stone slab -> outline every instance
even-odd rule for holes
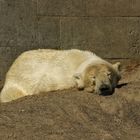
[[[90,50],[105,58],[140,58],[140,18],[130,18],[124,17],[126,18],[116,17],[107,17],[101,18],[95,17],[97,18],[61,18],[61,45],[62,49],[78,48],[79,49]]]
[[[37,3],[38,9],[38,13],[39,15],[54,16],[94,16],[116,16],[140,16],[140,1],[138,0],[38,0],[38,5]]]
[[[86,2],[86,14],[89,16],[140,16],[140,0],[85,0]]]
[[[49,48],[47,47],[52,48],[59,49],[60,47],[60,19],[56,17],[57,18],[50,17],[40,16],[42,17],[38,17],[38,26],[37,37],[39,45],[38,48],[42,47]]]
[[[1,0],[0,3],[0,46],[4,47],[7,46],[15,46],[19,47],[24,46],[37,46],[36,33],[37,26],[36,21],[36,8],[37,6],[35,1],[27,0],[5,0]]]
[[[54,16],[84,16],[86,11],[86,1],[84,0],[38,0],[38,5],[37,3],[38,7],[38,15]]]

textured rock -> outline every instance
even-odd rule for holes
[[[85,6],[86,2],[85,0],[38,0],[38,13],[39,15],[54,16],[84,16],[86,11],[86,4]]]
[[[86,1],[86,5],[87,15],[90,16],[140,16],[140,1],[138,0],[84,0]]]
[[[140,16],[140,1],[138,0],[98,0],[38,0],[38,13],[39,15],[54,16]]]
[[[7,0],[5,1],[0,1],[0,41],[0,46],[8,47],[11,46],[15,46],[19,47],[26,46],[32,46],[37,45],[36,40],[36,21],[35,23],[36,17],[36,3],[30,0],[15,0],[13,1]]]
[[[59,49],[60,47],[60,22],[59,18],[55,18],[43,17],[39,17],[38,20],[38,36],[39,44],[38,48],[42,47],[43,46],[44,48],[48,47],[46,48],[50,47],[49,48]]]
[[[139,122],[140,114],[140,98],[135,101],[136,93],[139,98],[140,90],[138,91],[140,83],[140,78],[137,83],[134,75],[140,75],[140,62],[136,63],[136,65],[132,65],[136,62],[132,61],[126,65],[126,59],[123,63],[124,68],[125,80],[123,83],[128,81],[131,74],[132,76],[131,79],[127,85],[120,84],[118,88],[113,95],[107,96],[100,96],[96,94],[88,93],[84,91],[77,91],[76,89],[44,93],[38,95],[28,96],[12,102],[8,103],[0,103],[0,139],[3,140],[67,140],[139,140],[140,136],[140,120]],[[128,71],[127,65],[132,69]],[[133,95],[131,96],[128,99],[128,95]]]
[[[133,58],[140,57],[140,18],[120,17],[104,17],[106,18],[101,17],[91,18],[93,17],[89,18],[62,18],[61,23],[61,44],[62,48],[67,49],[71,48],[88,49],[93,51],[99,55],[106,58]]]

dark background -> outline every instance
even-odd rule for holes
[[[110,59],[118,58],[123,59],[140,58],[140,0],[0,0],[0,79],[3,81],[5,74],[9,67],[16,57],[24,51],[27,50],[39,48],[46,48],[65,49],[76,48],[89,50],[93,51],[100,56],[104,58],[112,58]]]

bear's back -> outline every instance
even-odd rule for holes
[[[16,74],[22,71],[24,73],[28,73],[31,71],[37,71],[37,69],[44,70],[42,69],[47,69],[47,73],[50,70],[52,73],[52,70],[58,67],[59,68],[69,69],[68,70],[69,72],[74,70],[78,68],[76,67],[79,67],[79,65],[88,59],[93,56],[93,53],[87,51],[83,51],[74,49],[70,50],[62,50],[62,51],[50,49],[40,49],[38,50],[33,50],[22,53],[15,61],[11,67],[8,73],[7,73],[8,75],[12,74],[13,76],[14,72]]]
[[[31,94],[39,92],[55,90],[60,89],[70,88],[70,87],[74,86],[73,75],[76,70],[79,66],[82,63],[94,54],[90,53],[92,52],[85,51],[75,50],[77,49],[60,51],[56,50],[41,49],[37,50],[33,50],[25,52],[18,57],[13,64],[7,73],[5,85],[11,85],[15,83],[24,88],[27,89],[27,93],[31,93]],[[33,89],[41,90],[42,91],[37,91]]]

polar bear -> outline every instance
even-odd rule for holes
[[[19,98],[24,96],[36,94],[43,92],[53,91],[73,88],[76,87],[79,89],[84,89],[89,92],[93,92],[101,94],[104,93],[112,93],[121,77],[120,72],[120,63],[112,64],[104,60],[93,53],[89,51],[84,51],[75,49],[67,50],[40,49],[34,50],[27,51],[21,54],[15,61],[12,65],[8,72],[7,72],[4,86],[1,92],[1,97],[0,95],[1,102],[8,102]]]

